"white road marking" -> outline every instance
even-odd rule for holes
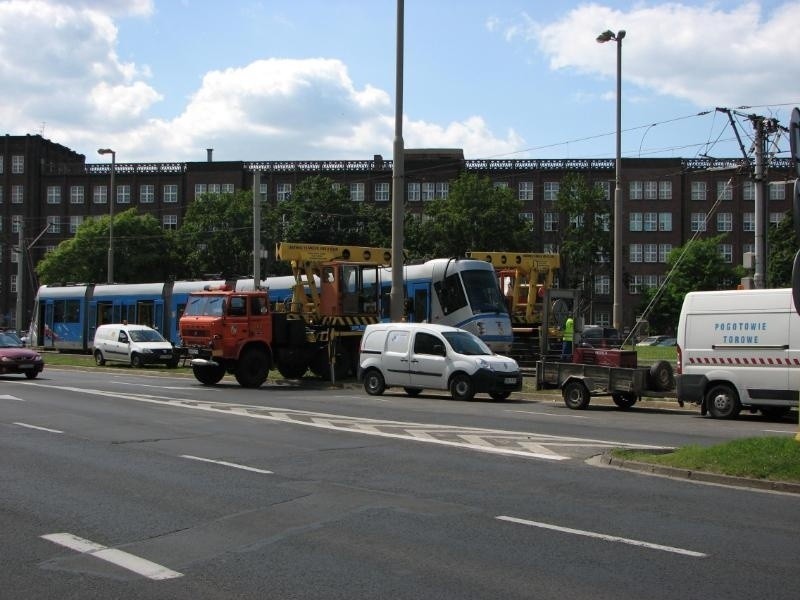
[[[248,471],[265,474],[273,474],[273,472],[268,470],[264,470],[235,463],[211,459],[189,455],[180,455],[180,457],[188,459],[222,465]]]
[[[789,434],[794,434],[797,432],[794,430],[772,430],[766,429],[768,430],[762,430],[762,432],[774,433]]]
[[[587,419],[592,420],[595,418],[586,416],[570,414],[560,414],[550,413],[538,411],[531,411],[515,410],[507,409],[503,412],[516,413],[529,414],[545,416],[554,417],[568,418],[581,419]]]
[[[566,533],[599,539],[607,541],[621,543],[688,556],[695,557],[704,558],[708,556],[707,554],[685,549],[642,541],[583,530],[564,527],[546,523],[533,521],[507,516],[497,516],[496,519],[520,524],[535,527]]]
[[[123,551],[110,548],[68,533],[57,533],[40,536],[44,539],[60,545],[97,558],[116,565],[153,580],[171,579],[184,576],[183,574],[169,569],[161,565]]]
[[[8,395],[0,395],[0,400],[12,400],[16,401],[25,402],[25,400],[14,396]]]
[[[54,433],[63,434],[63,431],[42,427],[28,424],[20,422],[14,422],[13,424],[23,427],[36,430],[44,431]]]

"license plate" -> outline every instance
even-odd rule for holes
[[[18,365],[18,368],[23,370],[32,369],[33,369],[34,366],[31,364],[22,364]]]
[[[504,381],[504,383],[509,385],[513,385],[517,383],[517,379],[515,378],[505,378]]]
[[[199,350],[195,348],[192,348],[188,349],[188,354],[191,355],[197,355],[199,354]]]

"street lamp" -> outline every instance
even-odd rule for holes
[[[113,268],[114,264],[113,233],[114,203],[114,189],[115,167],[115,151],[107,148],[98,149],[98,154],[103,155],[111,154],[111,160],[110,184],[109,205],[109,214],[110,218],[109,225],[109,238],[108,255],[107,278],[107,283],[111,284],[114,280]]]
[[[595,39],[599,44],[614,40],[617,44],[617,75],[616,98],[616,161],[615,188],[613,208],[613,325],[618,331],[622,332],[622,296],[623,292],[622,271],[622,226],[621,222],[622,210],[621,176],[622,172],[621,153],[621,63],[622,41],[626,34],[623,29],[614,34],[611,30],[606,30]]]

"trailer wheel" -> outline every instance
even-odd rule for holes
[[[214,366],[204,365],[202,366],[192,366],[193,373],[195,377],[201,384],[209,386],[217,384],[225,375],[225,368],[221,365]]]
[[[364,377],[364,386],[365,390],[369,395],[378,396],[383,394],[386,388],[385,384],[385,380],[382,374],[378,369],[372,368],[365,372]]]
[[[469,376],[462,373],[458,373],[451,379],[449,388],[451,395],[454,400],[469,401],[473,398],[475,393],[474,386]]]
[[[635,394],[624,392],[612,393],[612,398],[615,404],[620,408],[624,410],[631,408],[637,401],[637,398]]]
[[[584,409],[589,405],[590,399],[590,394],[585,384],[580,381],[574,380],[569,382],[563,387],[562,394],[565,405],[569,408],[575,410],[580,410]]]
[[[269,368],[269,360],[267,355],[263,350],[256,348],[250,348],[244,352],[239,360],[234,374],[237,381],[242,387],[249,388],[258,388],[266,381]]]
[[[724,383],[720,383],[711,387],[707,393],[705,400],[708,412],[712,418],[727,419],[735,418],[739,413],[741,409],[741,405],[736,391],[729,385]]]
[[[668,361],[662,361],[655,362],[650,368],[648,378],[648,383],[650,388],[656,391],[667,391],[674,388],[674,379],[672,367]]]

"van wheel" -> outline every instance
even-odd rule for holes
[[[133,354],[131,357],[131,366],[135,368],[142,368],[144,365],[142,358],[139,354]]]
[[[411,397],[415,397],[419,395],[422,391],[422,389],[421,388],[417,388],[405,387],[404,390],[407,395]]]
[[[106,361],[103,357],[102,353],[100,350],[96,350],[94,354],[96,365],[100,366],[104,366]]]
[[[705,399],[709,414],[712,418],[727,419],[735,418],[739,413],[741,409],[741,405],[736,391],[729,385],[724,383],[712,386],[707,393]]]
[[[648,375],[648,383],[650,388],[656,391],[667,391],[674,388],[674,379],[672,367],[669,362],[662,360],[653,364],[650,368]]]
[[[450,382],[449,388],[451,395],[454,400],[469,401],[473,398],[475,393],[473,384],[471,380],[467,375],[459,373],[459,374],[454,375]]]
[[[631,408],[637,401],[637,398],[635,394],[628,393],[624,392],[612,393],[612,398],[615,404],[620,408],[624,410]]]
[[[204,365],[202,366],[192,366],[193,373],[195,377],[201,384],[209,386],[217,384],[225,375],[225,369],[222,365],[212,366]]]
[[[590,395],[588,390],[584,383],[580,381],[569,381],[564,387],[562,391],[563,400],[568,408],[575,410],[580,410],[584,409],[589,405],[590,399]]]
[[[258,388],[266,381],[269,368],[269,361],[266,353],[262,350],[254,348],[245,351],[238,362],[234,375],[237,381],[242,387],[249,388]]]
[[[383,394],[386,388],[385,384],[385,380],[381,372],[376,369],[369,369],[364,375],[364,386],[365,390],[369,395],[378,396]]]

